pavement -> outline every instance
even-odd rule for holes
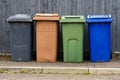
[[[66,63],[62,62],[50,63],[39,63],[35,61],[27,62],[13,62],[10,60],[0,60],[0,73],[18,73],[33,74],[84,74],[88,75],[89,74],[106,75],[104,74],[109,75],[107,74],[112,75],[120,75],[120,60],[112,60],[109,62],[104,62],[92,63],[88,61],[81,63]]]
[[[14,74],[2,73],[4,74],[0,74],[0,80],[120,80],[120,75],[106,75],[108,76],[104,75],[90,75],[76,74],[22,74],[18,73]]]

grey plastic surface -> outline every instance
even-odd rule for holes
[[[31,23],[20,23],[16,22],[18,23],[10,23],[10,45],[12,57],[13,62],[14,61],[31,61],[32,49],[32,28]]]
[[[31,61],[32,51],[32,26],[33,22],[32,21],[32,17],[30,15],[24,14],[18,14],[14,16],[10,16],[12,17],[8,18],[7,22],[8,20],[10,27],[10,47],[12,56],[12,60],[15,61]]]
[[[19,14],[12,16],[7,19],[8,22],[32,22],[32,17],[30,15],[24,14]]]

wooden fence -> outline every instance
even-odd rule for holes
[[[62,15],[83,15],[87,16],[89,14],[112,14],[113,20],[111,28],[111,50],[112,52],[116,51],[120,51],[120,17],[120,0],[0,0],[0,53],[5,53],[10,52],[10,40],[9,32],[10,34],[9,25],[6,20],[8,17],[13,15],[23,13],[32,15],[36,13],[58,13]],[[84,49],[85,51],[89,51],[89,47],[88,32],[87,26],[85,23],[85,36],[84,40],[85,44],[84,45]],[[61,37],[59,37],[59,38],[59,47],[62,52]],[[59,32],[60,30],[59,35],[61,35],[61,29],[60,27]]]

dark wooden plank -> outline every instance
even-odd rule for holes
[[[53,0],[48,0],[48,13],[53,13],[53,2],[52,4]]]
[[[67,15],[71,15],[72,13],[72,9],[71,8],[75,6],[72,6],[72,0],[65,0],[64,6],[65,5],[64,9],[65,13],[63,14]]]
[[[48,13],[58,13],[59,11],[58,7],[59,9],[59,5],[56,3],[59,1],[55,0],[48,0]]]
[[[116,33],[117,31],[116,35],[116,39],[117,45],[116,43],[117,47],[117,51],[120,51],[120,44],[119,46],[120,42],[120,36],[119,38],[120,34],[120,13],[119,15],[120,11],[120,0],[116,0],[117,2],[116,1],[117,5],[117,22]]]
[[[39,12],[38,7],[38,1],[36,0],[26,0],[27,2],[25,5],[27,4],[26,8],[27,6],[27,10],[30,10],[26,13],[32,15],[33,15],[38,12]],[[39,8],[40,8],[40,7],[39,6]]]
[[[65,0],[57,0],[59,4],[59,13],[62,15],[66,14],[65,13]]]
[[[94,0],[89,0],[89,3],[88,0],[81,0],[85,2],[84,3],[83,7],[85,8],[84,13],[86,16],[89,15],[93,15],[94,13]],[[79,1],[80,0],[78,0],[78,1]]]
[[[105,14],[111,14],[113,19],[113,21],[111,25],[111,52],[114,53],[112,52],[116,51],[116,27],[117,29],[116,22],[116,14],[117,16],[116,11],[117,13],[116,6],[117,8],[116,4],[116,0],[105,0],[105,9],[104,10]]]
[[[84,9],[83,4],[84,6],[83,1],[84,0],[77,0],[77,15],[81,15],[84,14]]]
[[[24,4],[25,6],[24,0],[14,0],[14,14],[18,14],[25,13],[26,6],[25,8]]]
[[[71,6],[70,4],[71,8],[70,11],[71,9],[71,13],[69,14],[73,15],[77,15],[77,0],[71,0]]]
[[[94,3],[94,8],[93,6],[94,10],[94,14],[104,14],[104,4],[105,6],[104,1],[106,0],[95,0],[93,1]]]
[[[37,4],[38,6],[37,7],[37,11],[42,13],[43,11],[42,10],[44,9],[41,9],[41,1],[43,0],[37,0]]]
[[[43,7],[40,8],[43,8],[43,12],[46,13],[48,12],[48,0],[40,0],[43,1]]]
[[[112,52],[117,51],[117,35],[116,37],[117,33],[117,0],[112,0],[112,17],[113,19],[111,31],[111,36],[112,40],[111,38],[112,44]]]
[[[5,9],[6,7],[5,12],[5,16],[6,14],[5,19],[5,33],[4,31],[5,35],[4,33],[5,38],[4,42],[5,40],[5,45],[4,46],[5,52],[10,52],[10,43],[9,38],[10,40],[10,34],[9,25],[7,21],[7,18],[11,16],[12,16],[12,15],[14,11],[13,10],[13,5],[12,7],[13,3],[13,0],[9,1],[11,0],[6,0]]]
[[[7,51],[9,50],[7,50],[9,46],[8,47],[8,42],[7,41],[9,40],[6,40],[8,35],[6,37],[6,27],[7,29],[6,24],[6,0],[0,0],[0,11],[1,9],[0,14],[0,53],[2,53]],[[5,49],[5,47],[6,47],[6,48]]]

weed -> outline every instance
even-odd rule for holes
[[[0,73],[4,73],[4,69],[0,69]]]
[[[89,73],[89,71],[88,70],[85,70],[84,69],[83,74],[88,75]]]
[[[20,73],[28,73],[29,71],[29,69],[22,69],[21,68]]]

